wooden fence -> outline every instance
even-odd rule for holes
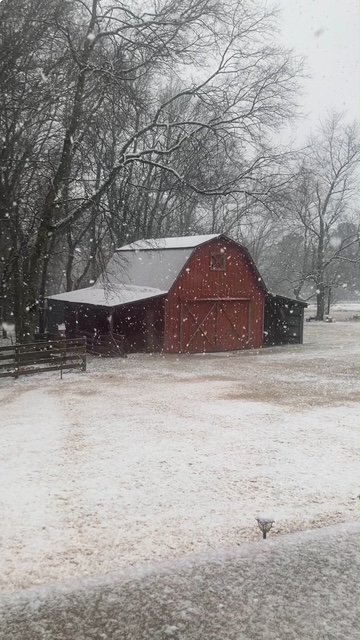
[[[54,340],[40,341],[33,343],[16,344],[9,346],[0,346],[0,378],[5,377],[13,377],[17,378],[21,375],[26,375],[54,371],[61,371],[75,369],[86,370],[86,338],[67,339],[61,338]]]
[[[83,331],[76,334],[72,334],[72,339],[84,339],[85,341],[87,353],[98,356],[107,357],[122,357],[126,358],[125,340],[125,336],[117,334],[113,332],[108,334],[99,334],[92,332],[87,332]],[[56,341],[60,340],[59,334],[35,334],[35,341]]]

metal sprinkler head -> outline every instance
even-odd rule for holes
[[[272,527],[272,526],[275,521],[273,518],[263,517],[256,517],[257,522],[259,527],[263,534],[263,539],[266,539],[266,536]]]

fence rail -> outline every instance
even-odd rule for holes
[[[74,369],[86,370],[86,338],[62,339],[40,341],[33,343],[16,344],[7,346],[0,346],[0,378],[7,377],[18,377],[22,375],[28,375],[52,371],[60,371]]]
[[[126,353],[125,336],[113,332],[108,334],[100,334],[92,332],[81,331],[72,338],[67,340],[77,343],[76,341],[83,338],[86,342],[86,351],[90,354],[105,357],[122,357],[127,358]],[[58,334],[49,334],[36,334],[35,339],[39,341],[43,340],[45,336],[47,341],[51,340],[55,341],[59,341],[60,339]]]

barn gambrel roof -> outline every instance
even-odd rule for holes
[[[125,246],[117,250],[111,259],[106,269],[105,281],[111,284],[125,284],[158,288],[164,291],[168,292],[176,280],[195,249],[200,246],[212,240],[219,238],[229,241],[236,242],[222,234],[141,240]],[[241,246],[242,251],[246,254],[261,284],[266,289],[265,285],[247,249]],[[102,283],[105,279],[99,278],[98,284]]]
[[[210,241],[218,238],[233,242],[238,245],[247,256],[260,284],[266,292],[266,287],[248,251],[236,242],[222,234],[191,236],[141,240],[121,247],[114,253],[107,266],[104,274],[96,282],[94,286],[70,292],[49,296],[49,299],[75,303],[108,307],[113,307],[128,303],[151,298],[168,293],[196,248]]]

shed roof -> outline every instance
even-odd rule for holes
[[[278,294],[273,293],[268,291],[266,294],[266,298],[270,301],[273,300],[274,302],[279,301],[285,304],[289,304],[301,306],[306,307],[308,306],[308,303],[302,300],[298,299],[292,298]]]
[[[166,292],[159,289],[142,286],[124,285],[126,284],[116,285],[111,284],[104,286],[95,286],[55,295],[47,297],[51,300],[55,300],[86,305],[92,305],[111,308],[116,306],[150,298],[165,294]]]

